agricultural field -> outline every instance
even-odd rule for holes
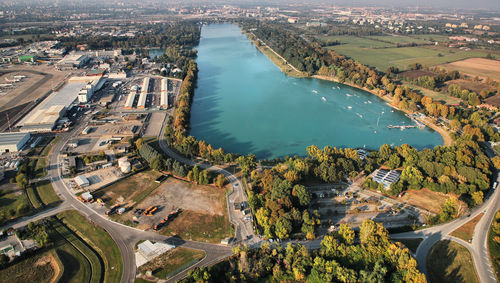
[[[500,80],[500,61],[481,58],[473,58],[465,60],[459,61],[447,64],[440,66],[448,70],[456,70],[462,73],[467,74],[471,76],[477,76],[485,78],[489,77],[490,78],[496,80]]]
[[[377,40],[394,44],[394,45],[401,44],[409,44],[413,43],[418,44],[427,44],[432,43],[428,40],[426,40],[419,38],[406,36],[396,35],[390,35],[386,36],[368,36],[363,38],[368,38],[373,40]]]
[[[327,47],[325,48],[333,50],[340,54],[358,61],[363,64],[379,69],[381,71],[386,71],[388,67],[395,66],[402,70],[408,69],[408,66],[415,63],[419,63],[425,66],[431,66],[448,63],[474,57],[485,57],[492,51],[482,50],[462,50],[433,45],[412,47],[403,47],[397,48],[397,44],[408,44],[412,43],[420,44],[424,44],[432,40],[445,41],[448,37],[429,35],[416,35],[414,36],[368,36],[364,37],[348,36],[319,36],[318,39],[325,42],[334,41],[338,41],[342,44]]]
[[[457,282],[478,283],[480,282],[477,274],[475,270],[471,254],[466,248],[457,243],[448,240],[444,240],[435,244],[431,249],[427,257],[427,269],[430,282]]]
[[[370,37],[345,36],[319,36],[318,39],[325,42],[332,42],[337,41],[341,43],[340,45],[345,46],[357,47],[366,48],[381,48],[396,47],[395,44],[388,42],[383,42],[375,40],[371,40]]]
[[[139,267],[139,272],[143,273],[149,270],[152,271],[152,276],[162,279],[166,279],[170,277],[175,274],[175,272],[181,269],[194,264],[205,256],[205,254],[203,251],[180,247],[178,247],[169,251],[154,259],[154,260]]]

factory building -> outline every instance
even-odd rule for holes
[[[16,126],[21,126],[20,131],[23,132],[48,132],[53,130],[57,123],[57,121],[65,115],[67,110],[73,105],[79,102],[85,103],[92,96],[94,92],[100,89],[106,80],[101,77],[72,77],[65,86],[58,91],[53,93],[25,116]]]
[[[56,67],[61,70],[67,70],[71,69],[80,68],[84,66],[90,59],[87,55],[71,54],[66,56],[62,59],[56,64]]]
[[[133,107],[134,101],[136,96],[136,92],[132,91],[128,94],[127,99],[125,105],[125,109],[132,109]]]
[[[168,79],[162,79],[161,84],[161,90],[160,103],[160,107],[164,108],[168,108]]]
[[[15,133],[0,133],[0,151],[1,153],[6,152],[15,152],[20,151],[30,138],[30,134],[28,133],[23,133],[17,132]]]

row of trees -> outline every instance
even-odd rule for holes
[[[289,244],[285,249],[276,245],[264,244],[258,249],[250,250],[246,247],[235,247],[235,255],[223,262],[210,267],[198,268],[190,272],[182,282],[186,283],[199,282],[254,282],[261,281],[284,282],[387,282],[426,282],[425,277],[418,269],[416,260],[412,257],[410,252],[399,243],[391,242],[387,230],[380,224],[366,219],[360,227],[358,235],[347,225],[341,225],[339,230],[330,235],[325,236],[319,249],[310,251],[305,246]]]
[[[141,48],[146,47],[156,47],[165,48],[172,45],[187,46],[194,46],[198,45],[200,36],[200,26],[193,22],[187,21],[182,22],[158,24],[143,24],[137,25],[138,32],[133,38],[127,37],[99,36],[87,35],[72,37],[66,37],[60,38],[63,45],[71,49],[75,49],[78,44],[88,44],[89,49],[97,50],[102,49],[133,49],[137,47]]]

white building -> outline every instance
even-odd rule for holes
[[[87,55],[71,54],[66,56],[56,64],[57,68],[62,69],[69,69],[80,68],[86,64],[90,59]]]
[[[16,133],[0,133],[0,153],[3,152],[16,152],[21,150],[22,148],[30,138],[30,134],[28,133],[24,133],[18,132]]]
[[[83,175],[81,175],[74,178],[75,183],[81,188],[89,186],[90,184],[89,180]]]

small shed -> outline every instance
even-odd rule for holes
[[[93,197],[89,192],[84,192],[86,193],[81,194],[81,197],[86,201],[90,201],[94,198]]]

